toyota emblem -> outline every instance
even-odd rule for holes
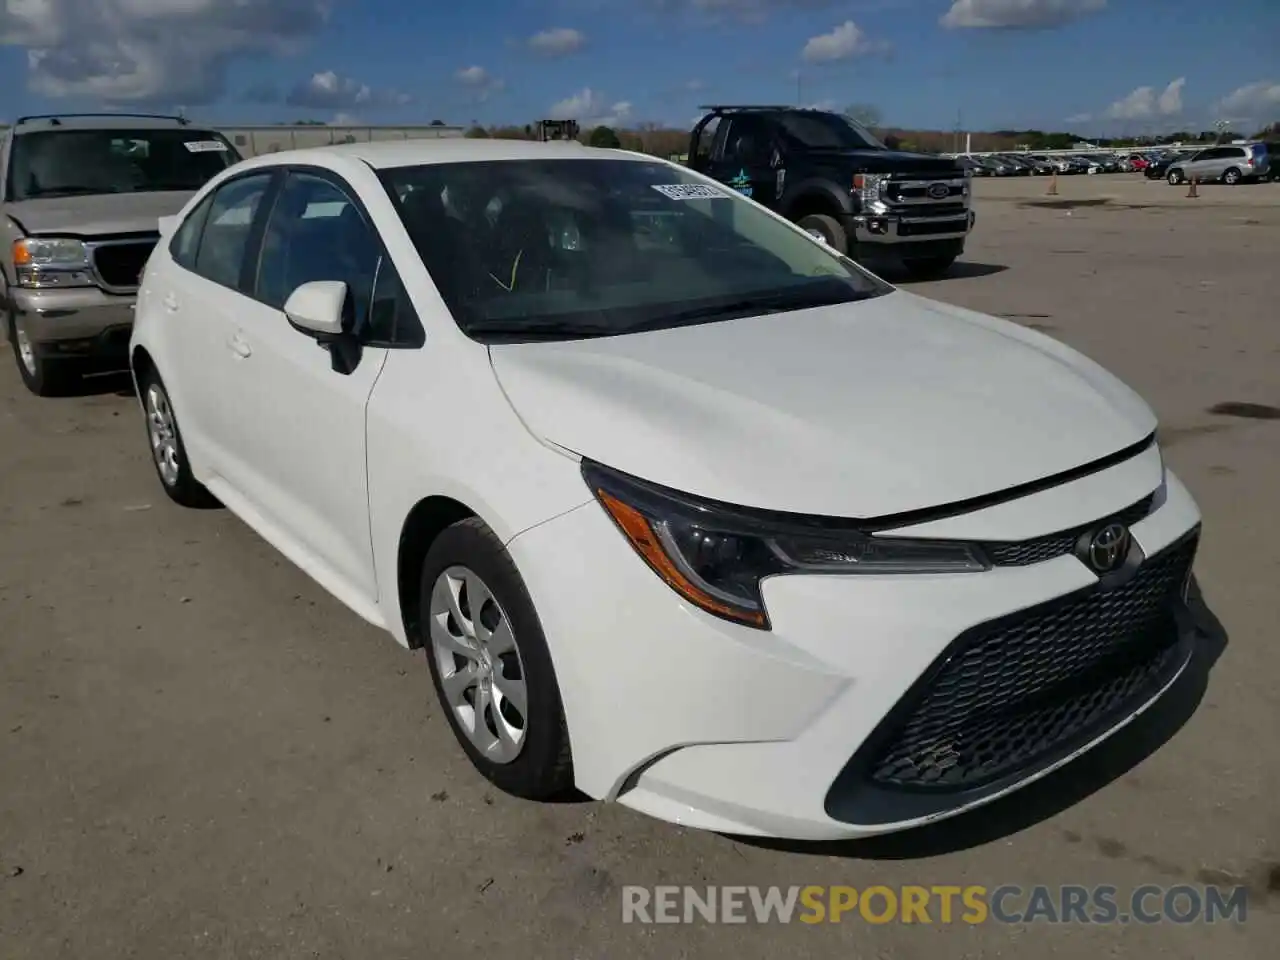
[[[1106,525],[1092,535],[1087,544],[1085,558],[1089,566],[1100,575],[1115,571],[1123,562],[1128,554],[1131,538],[1130,532],[1124,524],[1116,522]]]
[[[927,190],[928,196],[933,199],[938,200],[947,198],[952,193],[949,184],[938,182],[930,185]]]

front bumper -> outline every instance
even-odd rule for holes
[[[855,215],[848,218],[846,229],[856,243],[869,245],[888,244],[898,245],[935,241],[963,241],[972,230],[976,221],[976,214],[970,210],[956,216],[938,217],[891,215]]]
[[[828,840],[896,831],[962,813],[1042,777],[1113,733],[1152,703],[1183,670],[1192,635],[1185,621],[1166,667],[1067,741],[974,790],[932,794],[924,804],[905,791],[869,789],[865,760],[893,721],[918,699],[921,684],[965,632],[1096,586],[1099,580],[1074,555],[977,574],[893,577],[783,576],[765,581],[765,598],[774,629],[762,632],[715,619],[683,603],[632,552],[601,508],[592,502],[514,539],[509,547],[538,609],[558,674],[580,790],[682,825],[738,834]],[[1127,463],[1086,479],[963,518],[966,525],[987,528],[995,539],[1027,536],[1027,517],[1041,515],[1043,533],[1106,516],[1159,487],[1152,512],[1131,527],[1135,542],[1152,558],[1197,529],[1200,514],[1184,486],[1169,473],[1161,485],[1157,462]],[[1108,500],[1112,503],[1091,516],[1070,515]]]
[[[36,289],[9,287],[9,295],[13,308],[23,319],[25,332],[38,353],[50,356],[126,356],[134,316],[135,296],[108,294],[95,287]]]

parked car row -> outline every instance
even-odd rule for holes
[[[1200,182],[1221,182],[1231,185],[1248,181],[1280,179],[1280,165],[1272,159],[1280,154],[1280,144],[1252,142],[1219,145],[1188,150],[1156,149],[1123,155],[1110,153],[1053,154],[1007,153],[958,156],[957,161],[974,177],[998,177],[1058,174],[1065,175],[1140,172],[1148,179],[1164,179],[1175,185],[1194,179]]]

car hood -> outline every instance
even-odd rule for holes
[[[496,377],[518,415],[536,436],[568,451],[672,489],[744,506],[828,516],[873,519],[962,501],[1053,476],[1115,453],[1151,435],[1157,423],[1146,402],[1101,367],[1050,338],[1010,323],[899,291],[859,303],[643,333],[575,341],[493,345],[489,350]]]
[[[125,193],[27,200],[7,204],[4,211],[29,236],[66,236],[82,238],[131,233],[155,233],[158,218],[178,213],[195,191],[163,191],[159,192]]]
[[[808,154],[818,161],[835,162],[865,173],[908,173],[937,176],[963,173],[963,169],[955,160],[926,154],[885,150],[810,150]]]

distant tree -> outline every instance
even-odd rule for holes
[[[465,137],[474,139],[489,138],[489,132],[483,127],[479,125],[474,125],[465,132]]]
[[[588,146],[600,148],[620,148],[622,145],[618,135],[611,127],[601,125],[595,127],[591,132],[588,139]]]
[[[1253,139],[1271,141],[1280,140],[1280,120],[1262,128],[1253,135]]]
[[[845,106],[844,113],[865,127],[872,129],[882,126],[883,122],[883,113],[876,107],[869,104],[856,103]]]
[[[309,119],[295,120],[293,125],[300,126],[320,126],[327,125],[324,121]]]
[[[430,122],[430,126],[436,127],[439,126],[445,126],[444,122],[438,119],[435,119]]]

